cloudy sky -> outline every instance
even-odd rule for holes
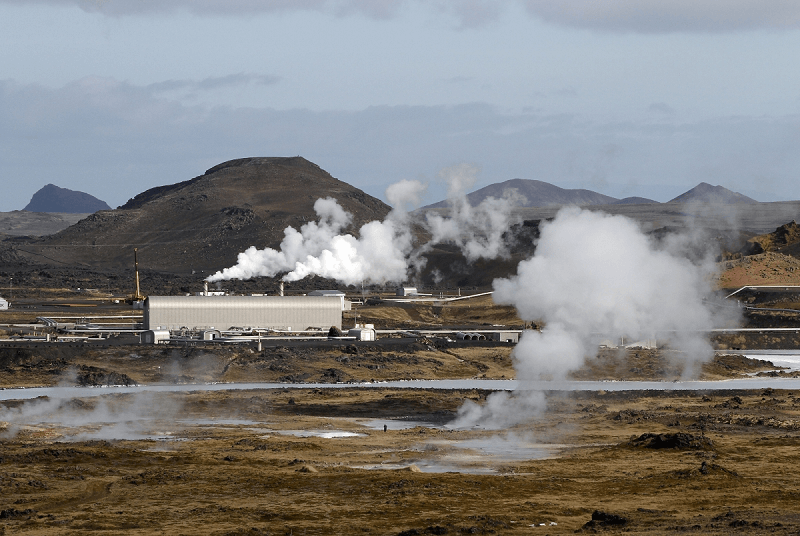
[[[480,167],[476,187],[513,178],[540,179],[566,188],[587,188],[618,197],[637,195],[665,202],[701,182],[716,183],[763,201],[800,198],[800,1],[785,0],[426,0],[0,0],[0,212],[20,209],[47,183],[88,192],[116,207],[147,188],[188,179],[223,161],[240,157],[302,155],[339,178],[383,199],[386,186],[403,178],[429,181],[428,202],[438,201],[445,193],[438,171],[463,162]]]

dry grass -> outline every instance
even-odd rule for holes
[[[158,424],[173,440],[58,442],[63,427],[31,428],[2,441],[0,505],[4,530],[17,534],[79,534],[96,531],[142,534],[403,534],[567,534],[583,528],[597,510],[623,518],[625,524],[594,527],[604,532],[728,534],[737,529],[757,533],[794,534],[800,518],[800,488],[793,470],[800,461],[800,407],[796,398],[787,392],[696,394],[670,393],[588,393],[572,396],[550,395],[548,414],[536,416],[510,436],[482,431],[451,431],[419,427],[385,432],[363,427],[361,419],[425,418],[450,414],[467,398],[483,401],[483,393],[400,390],[317,390],[298,390],[176,394],[159,405],[181,404],[181,421]],[[457,441],[482,439],[510,447],[529,440],[570,446],[557,458],[545,459],[480,456],[479,468],[493,474],[419,472],[412,468],[464,460]],[[628,439],[645,433],[690,435],[700,447],[653,449],[632,446]],[[335,439],[287,435],[280,430],[351,431],[362,435]],[[251,418],[253,425],[191,425],[191,418]]]

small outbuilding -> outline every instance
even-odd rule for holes
[[[417,287],[405,286],[400,286],[396,292],[396,296],[413,296],[418,295]]]
[[[10,305],[8,301],[1,297],[0,298],[0,310],[8,310]]]
[[[520,332],[513,330],[503,330],[490,333],[489,340],[504,342],[515,343],[519,343]]]

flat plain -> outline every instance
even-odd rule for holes
[[[53,391],[41,398],[3,401],[0,467],[0,526],[6,534],[393,534],[554,534],[590,532],[729,534],[735,532],[796,535],[800,522],[800,482],[795,471],[800,458],[800,392],[788,389],[720,390],[547,391],[523,422],[507,427],[458,427],[453,424],[465,402],[485,405],[492,392],[483,388],[431,389],[355,386],[353,382],[436,378],[513,379],[512,346],[505,344],[457,344],[435,339],[397,340],[380,343],[343,343],[301,347],[273,344],[263,348],[222,346],[160,347],[122,344],[97,347],[74,345],[0,348],[3,387],[84,384],[83,391]],[[664,350],[604,350],[573,375],[577,379],[655,379],[670,385],[682,375]],[[477,308],[461,304],[452,310],[375,307],[370,315],[399,323],[443,319],[447,322],[510,320],[507,309],[486,303]],[[765,362],[737,355],[720,355],[703,367],[701,377],[717,380],[749,376],[792,377]],[[329,386],[207,391],[191,385],[221,382],[288,382],[320,382]],[[176,391],[122,393],[99,385],[125,383],[172,386]],[[736,337],[717,341],[717,345],[787,345],[793,341]]]

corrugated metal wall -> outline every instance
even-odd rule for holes
[[[250,327],[255,328],[304,330],[308,328],[318,328],[326,330],[333,326],[341,329],[342,321],[342,307],[340,297],[283,296],[149,296],[145,302],[144,309],[145,330],[190,328],[209,329],[213,328],[225,330],[231,327]]]

